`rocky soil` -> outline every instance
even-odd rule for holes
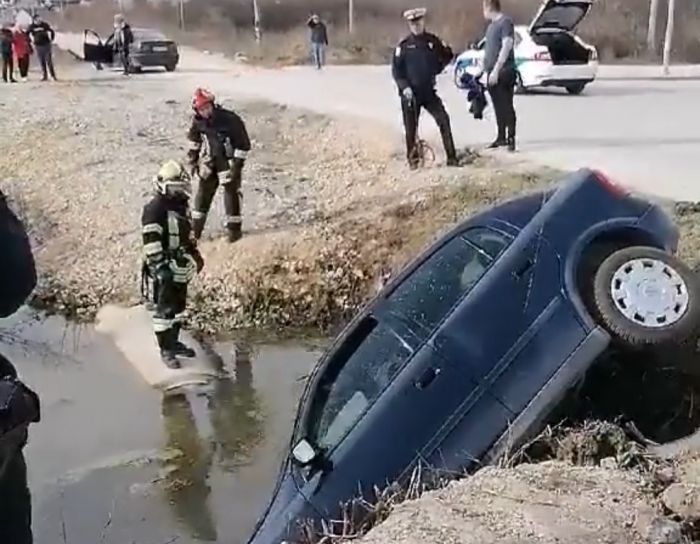
[[[548,177],[533,173],[501,171],[491,159],[480,159],[461,169],[449,169],[438,164],[410,176],[400,157],[400,139],[383,126],[369,126],[354,119],[331,119],[266,103],[224,103],[242,112],[255,146],[243,176],[245,238],[233,247],[222,242],[222,197],[218,194],[202,246],[206,268],[193,285],[192,305],[193,325],[204,332],[218,332],[240,327],[326,327],[348,316],[372,293],[379,279],[405,262],[440,231],[476,209],[513,194],[532,189]],[[180,84],[177,74],[157,74],[129,77],[64,63],[59,84],[28,83],[5,87],[0,98],[0,130],[7,135],[0,158],[0,185],[29,223],[42,278],[33,304],[78,319],[90,319],[105,302],[135,303],[139,301],[140,243],[139,224],[141,209],[152,189],[152,178],[160,163],[169,158],[184,159],[191,88]]]

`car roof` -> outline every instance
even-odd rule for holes
[[[139,35],[147,38],[161,40],[168,40],[168,38],[160,31],[156,29],[142,28],[133,28],[131,32],[135,35]]]

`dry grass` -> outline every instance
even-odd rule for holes
[[[145,0],[136,0],[128,15],[135,24],[158,26],[166,29],[183,43],[233,53],[242,52],[255,61],[278,64],[293,64],[308,60],[305,21],[310,13],[317,12],[328,22],[331,44],[328,60],[339,63],[386,61],[396,43],[406,31],[400,13],[415,3],[406,0],[356,0],[356,32],[351,36],[347,31],[347,0],[260,0],[264,37],[262,46],[257,46],[253,39],[251,3],[247,0],[199,0],[187,3],[187,33],[177,29],[177,12],[174,6],[166,2],[153,6]],[[598,0],[593,10],[580,29],[581,36],[599,46],[603,60],[629,59],[650,60],[645,48],[649,0]],[[430,9],[429,26],[460,50],[482,34],[484,26],[480,0],[423,0],[422,4]],[[678,61],[700,62],[700,4],[691,0],[679,0],[674,57]],[[72,7],[65,14],[56,16],[56,23],[64,27],[77,30],[88,27],[108,32],[115,6],[108,0],[94,0],[93,5]],[[541,0],[505,0],[506,9],[518,22],[527,23]],[[662,2],[658,36],[661,41],[665,24],[665,7]]]

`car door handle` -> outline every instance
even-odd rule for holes
[[[426,370],[420,378],[414,384],[417,389],[422,390],[427,388],[437,377],[441,373],[441,369],[432,367]]]
[[[525,274],[533,267],[534,263],[532,259],[528,258],[516,267],[513,272],[513,276],[518,280],[522,279]]]

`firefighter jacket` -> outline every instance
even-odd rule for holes
[[[195,114],[187,136],[190,144],[188,155],[188,161],[191,167],[197,166],[200,160],[204,162],[209,169],[221,172],[229,170],[233,167],[241,168],[251,148],[250,141],[245,124],[239,115],[232,111],[216,106],[211,116],[207,119]]]
[[[427,32],[416,35],[411,34],[400,42],[396,48],[392,60],[392,75],[400,92],[409,86],[419,98],[433,93],[437,75],[441,73],[451,61],[454,55],[452,50],[446,43],[436,36]]]
[[[201,261],[201,256],[197,248],[192,232],[191,220],[187,201],[166,196],[159,193],[149,202],[144,206],[142,216],[142,230],[145,259],[145,263],[152,276],[159,267],[167,265],[172,272],[174,283],[188,283],[194,276],[197,270],[197,263]]]

